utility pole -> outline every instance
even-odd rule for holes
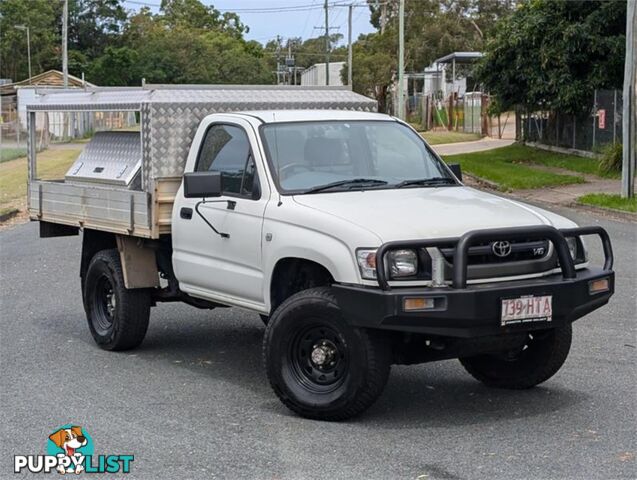
[[[635,29],[637,21],[637,7],[634,1],[629,1],[627,7],[626,44],[626,50],[623,95],[623,154],[622,177],[622,186],[621,195],[625,198],[629,198],[634,197],[634,181],[637,157],[635,151],[637,144],[637,120],[635,92],[635,82],[637,75],[635,63],[637,60],[637,51],[635,48]]]
[[[329,27],[329,19],[328,0],[324,0],[325,20],[325,38],[326,60],[325,64],[326,68],[325,69],[326,83],[329,87],[329,72],[330,50]]]
[[[397,113],[399,118],[404,120],[405,109],[404,100],[404,14],[405,0],[400,0],[399,11],[399,54],[398,77],[398,108]]]
[[[68,88],[68,52],[67,48],[68,38],[68,0],[64,0],[63,12],[62,25],[62,39],[63,73],[63,82],[64,88]]]
[[[353,57],[352,48],[352,20],[353,6],[351,3],[348,7],[348,79],[347,83],[351,90],[352,88],[352,61]]]

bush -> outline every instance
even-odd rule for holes
[[[602,157],[599,162],[599,169],[602,174],[608,174],[622,171],[623,151],[622,144],[618,143],[606,145],[602,150]]]

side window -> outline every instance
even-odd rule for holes
[[[253,191],[253,186],[256,179],[256,170],[250,147],[249,140],[244,130],[235,125],[212,125],[206,132],[195,169],[197,171],[216,171],[222,174],[224,194],[251,196]]]

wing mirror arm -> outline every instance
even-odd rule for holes
[[[212,231],[218,235],[223,238],[230,238],[230,234],[218,231],[206,217],[199,211],[199,206],[206,203],[223,203],[227,202],[229,207],[231,203],[236,203],[226,200],[214,200],[210,201],[203,198],[201,201],[197,202],[194,208],[196,212],[203,221],[209,226]]]
[[[189,172],[184,174],[184,197],[189,198],[203,198],[197,202],[194,209],[199,216],[210,228],[215,233],[223,238],[230,238],[229,234],[217,230],[212,224],[201,212],[199,208],[202,204],[211,203],[226,203],[228,209],[234,210],[237,202],[230,200],[207,200],[207,197],[218,197],[222,195],[223,189],[222,177],[221,172],[207,171],[201,172]]]

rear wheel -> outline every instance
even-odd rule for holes
[[[572,336],[572,325],[568,325],[554,329],[529,333],[523,346],[514,350],[498,354],[486,354],[470,357],[460,358],[460,361],[466,370],[475,378],[488,386],[509,389],[527,389],[539,384],[551,378],[563,365],[569,353]]]
[[[321,287],[300,292],[287,299],[276,311],[268,324],[264,340],[264,356],[268,378],[276,394],[287,407],[304,417],[325,420],[343,420],[359,414],[368,408],[380,395],[386,383],[390,369],[391,359],[389,344],[380,337],[379,332],[354,328],[346,323],[329,287]]]
[[[123,350],[135,348],[142,342],[147,330],[150,316],[151,294],[149,289],[126,289],[124,284],[123,273],[118,249],[109,249],[96,253],[89,264],[85,275],[83,288],[84,302],[89,328],[96,343],[102,348],[108,350]]]

